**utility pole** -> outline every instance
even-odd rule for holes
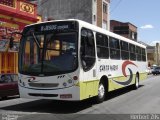
[[[160,48],[159,43],[156,43],[156,55],[157,59],[156,57],[156,62],[158,66],[160,65],[160,61],[159,56],[160,53],[159,46]]]

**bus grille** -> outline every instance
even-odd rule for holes
[[[59,84],[57,83],[29,83],[29,86],[34,87],[45,88],[49,88],[58,87]]]
[[[30,96],[34,96],[39,97],[37,96],[42,97],[58,97],[58,94],[48,94],[36,93],[28,93]]]

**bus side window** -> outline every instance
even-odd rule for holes
[[[141,47],[136,46],[136,57],[137,61],[142,61],[141,52],[142,54],[141,50]]]
[[[109,54],[108,41],[108,36],[98,33],[96,33],[96,37],[97,49],[97,56],[100,58],[105,59],[109,58]]]
[[[135,45],[134,45],[130,43],[129,45],[130,55],[130,60],[136,60],[136,56]]]
[[[124,41],[120,41],[121,51],[121,56],[122,60],[128,60],[129,58],[129,52],[128,43]]]
[[[142,61],[146,61],[146,49],[142,48]]]
[[[80,49],[81,61],[83,69],[86,71],[92,68],[95,62],[95,49],[94,36],[92,31],[84,28],[81,30],[81,45]]]
[[[119,40],[115,38],[110,37],[109,41],[110,51],[110,58],[113,59],[119,60],[120,58],[120,49]]]

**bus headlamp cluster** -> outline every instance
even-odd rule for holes
[[[70,80],[69,78],[68,83],[71,84],[72,82],[71,78]]]
[[[66,87],[68,82],[69,85],[70,84],[72,84],[72,80],[70,78],[67,82],[63,82],[63,86]]]
[[[74,82],[74,83],[77,82],[78,79],[78,77],[76,76],[73,77],[73,79],[68,79],[67,82],[63,82],[63,85],[65,87],[67,86],[67,84],[72,84]],[[74,81],[76,81],[74,82]]]
[[[66,87],[67,85],[66,81],[65,83],[64,81],[63,86]]]

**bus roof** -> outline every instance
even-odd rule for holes
[[[44,23],[56,22],[61,21],[75,21],[79,22],[80,26],[83,27],[88,28],[94,31],[99,32],[103,34],[105,34],[112,37],[122,40],[127,42],[141,47],[146,48],[146,46],[130,39],[124,37],[109,31],[101,28],[92,24],[86,22],[81,20],[75,19],[65,19],[63,20],[54,20],[42,22],[31,24],[26,26],[26,27],[39,24]]]

